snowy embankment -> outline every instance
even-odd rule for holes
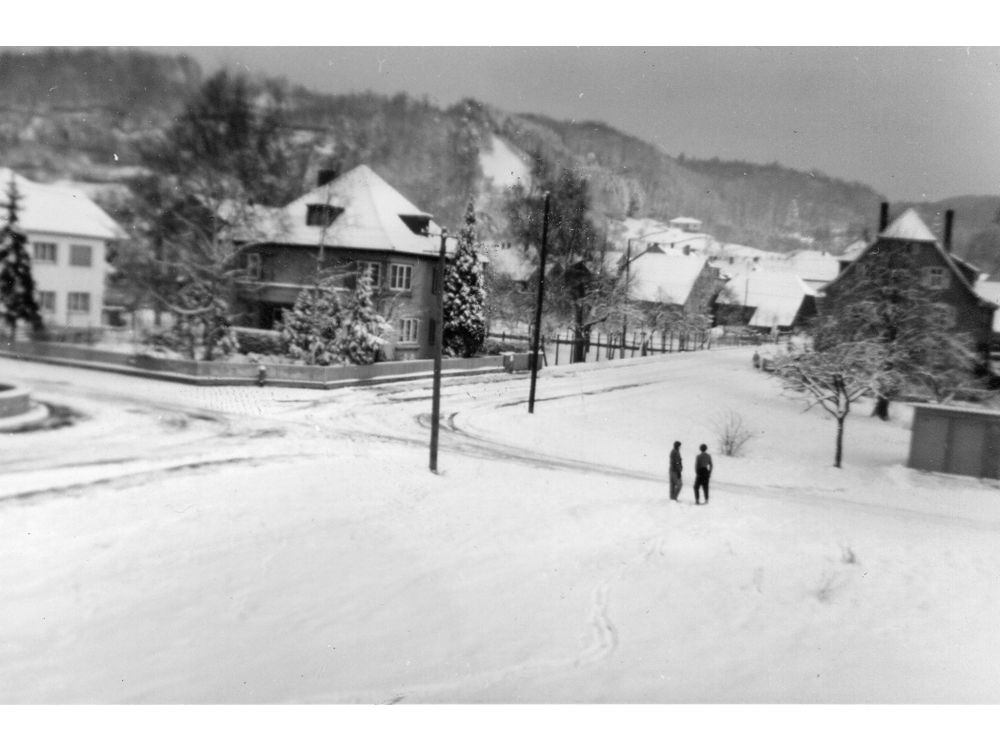
[[[905,406],[885,425],[859,413],[848,420],[844,470],[832,469],[834,424],[780,396],[774,381],[748,368],[749,351],[730,350],[549,370],[539,380],[536,414],[526,414],[527,380],[492,378],[446,385],[440,476],[426,471],[425,385],[323,394],[310,403],[267,413],[270,426],[284,419],[288,434],[259,439],[252,447],[259,460],[137,479],[0,503],[2,702],[969,702],[1000,701],[1000,671],[995,634],[1000,615],[1000,496],[995,483],[916,473],[904,468],[909,436]],[[711,504],[695,507],[690,486],[697,443],[715,443],[708,421],[727,408],[739,410],[758,431],[744,458],[716,457]],[[687,485],[680,504],[668,501],[664,478],[667,452],[674,439],[683,441]]]

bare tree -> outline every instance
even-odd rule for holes
[[[790,345],[787,352],[777,355],[773,361],[773,372],[782,382],[784,388],[794,397],[806,401],[808,410],[817,404],[836,419],[837,427],[834,467],[840,468],[842,463],[844,424],[853,403],[872,392],[871,384],[873,372],[878,370],[881,358],[876,345],[870,342],[853,342],[832,345],[822,350],[802,349]]]
[[[719,451],[724,455],[732,457],[739,456],[743,448],[754,436],[754,432],[741,413],[732,410],[728,410],[715,419],[712,424],[718,441]]]

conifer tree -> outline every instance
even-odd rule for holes
[[[26,320],[36,332],[44,327],[35,297],[35,287],[31,269],[31,260],[27,251],[27,237],[18,229],[18,215],[20,195],[12,177],[7,192],[7,217],[5,225],[0,230],[0,313],[8,325],[11,338],[15,337],[17,320]]]
[[[444,321],[443,342],[446,350],[461,357],[470,357],[479,352],[485,339],[485,312],[483,278],[476,251],[476,222],[473,204],[470,200],[466,209],[464,226],[460,233],[456,253],[446,264],[444,288]]]
[[[384,335],[388,327],[385,320],[376,310],[372,298],[370,279],[366,272],[360,272],[357,276],[356,286],[343,311],[339,341],[339,353],[342,358],[354,364],[371,364],[375,362],[382,347],[385,343]]]
[[[286,312],[279,327],[282,342],[288,354],[306,364],[327,366],[342,363],[338,345],[338,340],[342,317],[341,305],[331,284],[327,283],[303,290],[299,295],[294,307]]]

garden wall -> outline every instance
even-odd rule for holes
[[[148,377],[205,385],[256,385],[262,375],[266,384],[293,387],[329,388],[399,381],[430,376],[433,372],[433,360],[394,361],[367,365],[322,366],[212,362],[164,359],[143,354],[133,355],[74,345],[27,341],[0,342],[0,355],[63,364],[95,368]],[[465,359],[443,359],[441,373],[445,376],[524,371],[528,366],[527,357],[521,358],[505,367],[504,355]]]
[[[0,384],[0,419],[17,416],[27,413],[31,409],[30,394],[28,390],[22,387],[18,387],[4,384]]]

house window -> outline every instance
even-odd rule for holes
[[[422,235],[426,236],[429,230],[430,217],[418,215],[400,215],[400,218],[414,234]]]
[[[82,292],[70,292],[68,295],[68,301],[67,308],[69,312],[85,313],[90,311],[90,294]]]
[[[55,243],[43,242],[35,242],[33,245],[33,257],[34,261],[42,263],[57,263],[57,247]]]
[[[359,273],[367,275],[371,288],[378,288],[381,284],[381,263],[375,262],[359,262],[358,267]]]
[[[416,344],[418,341],[418,335],[419,319],[415,318],[407,318],[400,320],[398,344]]]
[[[948,276],[945,268],[940,266],[930,266],[921,269],[921,280],[923,285],[930,289],[944,289],[948,287]]]
[[[252,252],[246,254],[246,268],[247,276],[253,279],[260,279],[262,272],[262,265],[261,254],[256,252]]]
[[[934,305],[934,310],[932,314],[932,319],[934,324],[946,329],[950,329],[954,327],[956,323],[957,315],[955,308],[949,304],[943,303],[938,303]]]
[[[309,226],[329,226],[343,212],[343,208],[322,204],[311,204],[307,206],[306,224]]]
[[[88,245],[70,245],[70,266],[90,267],[92,264],[92,247]]]
[[[37,291],[37,301],[40,311],[44,313],[54,313],[55,309],[56,297],[55,292],[51,291]]]
[[[436,346],[436,335],[437,321],[433,319],[429,320],[428,333],[428,346],[432,347]]]
[[[398,291],[407,291],[411,289],[413,265],[393,264],[390,267],[390,289]]]

